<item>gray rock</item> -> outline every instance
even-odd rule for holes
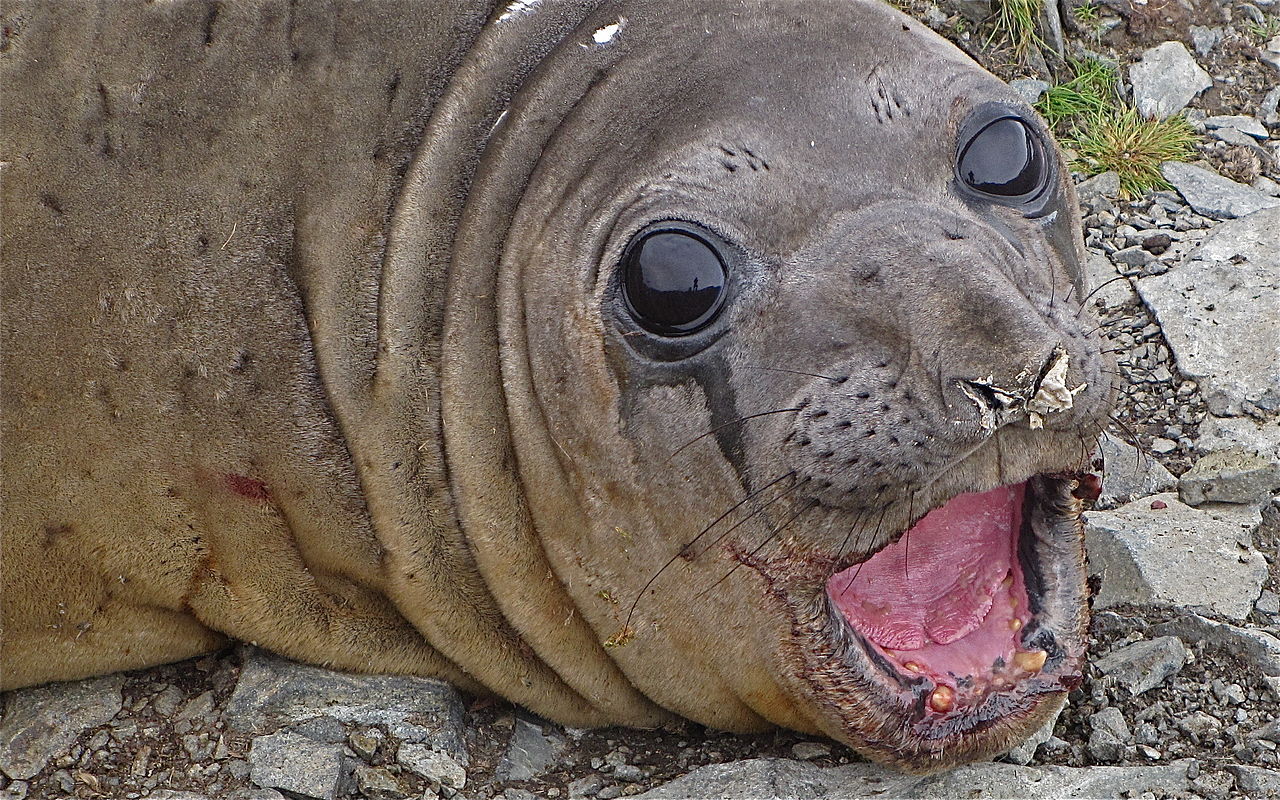
[[[1091,715],[1088,720],[1092,731],[1105,731],[1113,736],[1120,742],[1126,742],[1130,740],[1132,735],[1122,712],[1118,708],[1108,707]]]
[[[1203,122],[1204,127],[1208,130],[1227,128],[1234,129],[1260,140],[1268,139],[1268,133],[1264,125],[1255,117],[1243,115],[1208,116]]]
[[[403,800],[409,796],[409,792],[404,784],[395,776],[385,769],[362,764],[357,764],[354,771],[354,778],[356,786],[361,795],[372,800]]]
[[[805,760],[812,760],[817,758],[826,757],[831,754],[831,746],[825,743],[808,741],[801,741],[793,745],[791,749],[793,756],[798,759]]]
[[[1133,104],[1144,116],[1164,119],[1180,111],[1201,92],[1212,86],[1212,80],[1180,41],[1167,41],[1144,52],[1141,60],[1129,67],[1129,76],[1133,91]]]
[[[291,732],[280,732],[255,738],[251,744],[248,759],[250,766],[250,779],[260,787],[277,789],[322,800],[332,800],[350,788],[350,770],[341,745],[323,744]]]
[[[1152,626],[1151,633],[1161,636],[1174,636],[1185,642],[1201,642],[1235,654],[1255,667],[1263,676],[1280,677],[1280,640],[1265,631],[1218,622],[1193,614],[1188,614],[1171,621]]]
[[[209,800],[207,795],[194,792],[162,789],[149,793],[143,800]]]
[[[1280,418],[1262,421],[1239,417],[1220,417],[1209,415],[1201,424],[1199,438],[1196,443],[1197,450],[1203,454],[1231,448],[1238,448],[1261,456],[1272,462],[1280,462]]]
[[[1280,111],[1277,110],[1280,105],[1280,85],[1268,91],[1260,105],[1258,115],[1265,125],[1269,127],[1275,127],[1280,126]]]
[[[1129,280],[1120,276],[1109,257],[1089,250],[1085,259],[1086,284],[1086,295],[1106,308],[1122,305],[1136,299],[1136,294]]]
[[[1254,607],[1261,613],[1269,615],[1275,615],[1280,614],[1280,596],[1275,593],[1264,589]]]
[[[1189,790],[1188,771],[1190,760],[1149,767],[1029,767],[998,763],[973,764],[932,776],[910,776],[879,765],[861,764],[822,768],[807,762],[778,759],[755,759],[707,766],[638,796],[638,800],[659,800],[667,798],[756,798],[760,800],[787,798],[832,798],[889,797],[909,798],[1050,797],[1062,798],[1135,796],[1144,792],[1183,793]]]
[[[114,675],[96,679],[61,683],[13,691],[7,694],[3,717],[0,721],[0,771],[14,779],[29,779],[42,770],[51,759],[66,752],[84,730],[104,724],[113,718],[122,708],[123,675]]]
[[[992,0],[957,0],[955,4],[961,15],[973,23],[978,23],[983,21],[990,17],[993,12]]]
[[[235,790],[226,795],[225,800],[285,800],[284,795],[272,789],[252,788],[243,788]]]
[[[1081,205],[1096,212],[1109,205],[1111,200],[1119,195],[1120,189],[1120,180],[1117,173],[1108,171],[1084,180],[1076,186],[1077,195]]]
[[[1212,28],[1194,25],[1189,28],[1193,46],[1197,56],[1205,57],[1222,41],[1224,34],[1223,28],[1217,27]]]
[[[1182,162],[1171,161],[1161,164],[1161,172],[1198,214],[1217,219],[1229,219],[1243,217],[1265,208],[1280,206],[1280,199],[1274,198],[1203,168]]]
[[[1280,797],[1280,771],[1245,765],[1227,765],[1227,770],[1234,775],[1237,790],[1248,798],[1273,798]]]
[[[1123,741],[1107,730],[1098,729],[1092,731],[1087,742],[1086,748],[1093,762],[1111,762],[1118,761],[1123,758],[1125,749]]]
[[[411,771],[425,779],[430,783],[434,790],[443,785],[457,790],[465,787],[467,776],[466,769],[447,753],[431,749],[426,744],[402,744],[397,754],[397,761]]]
[[[517,718],[508,748],[497,770],[498,779],[515,781],[528,780],[543,773],[558,760],[567,743],[563,735],[550,726],[544,731],[545,724],[524,718]]]
[[[1019,94],[1026,103],[1033,104],[1037,102],[1046,90],[1050,88],[1050,83],[1038,79],[1028,78],[1021,78],[1010,81],[1009,85]]]
[[[1094,662],[1095,668],[1104,674],[1112,676],[1118,684],[1132,695],[1138,695],[1158,686],[1181,670],[1190,657],[1190,653],[1181,640],[1173,636],[1164,636],[1154,639],[1140,641],[1117,648]]]
[[[1040,746],[1052,739],[1055,726],[1066,704],[1053,714],[1040,729],[1026,740],[1015,747],[1003,756],[1003,760],[1019,765],[1026,765],[1034,758]]]
[[[1164,275],[1140,278],[1136,283],[1143,300],[1159,321],[1181,373],[1199,383],[1212,413],[1221,416],[1240,416],[1251,405],[1264,410],[1280,410],[1280,208],[1272,208],[1218,226],[1187,259]],[[1280,198],[1266,198],[1279,206]]]
[[[1176,723],[1179,730],[1202,738],[1212,735],[1222,728],[1222,722],[1213,716],[1201,711],[1196,711],[1178,718]]]
[[[1180,502],[1175,494],[1163,494],[1133,502],[1112,511],[1089,513],[1086,518],[1086,543],[1091,574],[1100,576],[1101,586],[1094,602],[1094,609],[1105,609],[1129,603],[1154,606],[1208,608],[1221,615],[1242,620],[1248,616],[1266,578],[1267,568],[1263,555],[1239,543],[1260,521],[1260,514],[1254,509],[1232,505],[1197,510]],[[1164,507],[1152,509],[1153,502]]]
[[[445,751],[464,765],[469,761],[463,740],[464,713],[460,696],[454,688],[441,681],[416,677],[353,675],[291,662],[246,645],[241,650],[244,667],[235,689],[226,706],[226,720],[234,730],[262,733],[324,717],[362,726],[380,726],[403,742],[424,743]]]
[[[1218,502],[1259,505],[1267,501],[1280,487],[1280,464],[1238,448],[1208,454],[1200,459],[1178,481],[1179,496],[1186,503],[1195,507],[1207,502]]]
[[[1116,263],[1125,265],[1131,267],[1142,267],[1154,260],[1154,256],[1140,245],[1120,249],[1110,256]]]
[[[1134,499],[1173,489],[1177,484],[1177,480],[1160,462],[1110,434],[1105,434],[1100,441],[1100,450],[1104,464],[1102,490],[1095,507],[1100,510],[1110,509]]]

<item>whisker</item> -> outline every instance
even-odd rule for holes
[[[802,407],[791,407],[793,408],[780,409],[747,415],[715,427],[701,434],[678,448],[669,455],[665,461],[669,462],[685,449],[700,440],[731,426],[743,423],[750,420],[775,414],[800,411]]]
[[[1076,318],[1078,318],[1080,313],[1085,307],[1089,299],[1093,297],[1100,290],[1110,284],[1122,280],[1127,280],[1126,276],[1116,276],[1116,277],[1103,282],[1088,293],[1080,302],[1080,306],[1076,313]]]
[[[749,553],[745,558],[753,557],[804,513],[812,509],[818,505],[818,501],[812,500],[804,505],[781,525],[770,532],[766,538]],[[698,593],[694,598],[701,598],[725,581],[743,564],[743,559],[739,558],[737,563],[724,575],[706,589]]]
[[[679,559],[684,552],[695,545],[701,537],[741,506],[761,493],[785,479],[796,475],[794,470],[778,477],[752,492],[736,503],[700,531],[692,540],[681,547],[654,575],[650,577],[636,596],[628,611],[624,626],[624,630],[629,626],[636,608],[640,600],[660,576]]]
[[[755,366],[746,366],[740,368],[757,370],[772,371],[824,379],[840,385],[849,379],[847,377],[841,378],[837,378],[830,376],[791,369],[767,367]]]

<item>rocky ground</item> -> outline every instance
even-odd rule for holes
[[[496,798],[978,796],[1280,797],[1280,348],[1280,3],[1203,0],[1106,0],[1081,13],[1075,0],[1064,0],[1056,15],[1064,55],[1094,53],[1120,65],[1130,103],[1156,113],[1186,113],[1200,134],[1196,164],[1164,166],[1173,190],[1122,201],[1115,175],[1094,176],[1079,185],[1094,304],[1117,353],[1116,385],[1123,393],[1117,424],[1101,450],[1108,478],[1087,526],[1095,610],[1088,676],[1055,724],[999,762],[975,765],[927,780],[899,775],[865,763],[841,746],[782,731],[758,736],[734,736],[679,722],[658,730],[565,730],[499,702],[465,697],[443,684],[421,679],[356,677],[288,663],[247,646],[192,661],[122,675],[8,693],[0,725],[0,799],[118,797],[157,800],[316,798]],[[990,6],[976,0],[943,3],[915,0],[901,4],[1033,96],[1055,75],[1053,19],[1044,22],[1047,44],[1018,63],[983,34]]]

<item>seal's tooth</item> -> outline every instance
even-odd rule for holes
[[[954,709],[955,692],[950,686],[940,685],[930,695],[928,703],[931,709],[938,712],[946,712]]]
[[[1039,672],[1046,662],[1047,656],[1047,652],[1043,650],[1033,650],[1035,651],[1017,652],[1013,658],[1014,662],[1019,668],[1032,673]]]

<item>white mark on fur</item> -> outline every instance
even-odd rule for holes
[[[1027,403],[1030,428],[1035,429],[1043,428],[1043,416],[1051,413],[1065,411],[1072,408],[1074,395],[1084,390],[1088,384],[1083,384],[1073,389],[1068,389],[1065,383],[1069,361],[1069,354],[1061,352],[1041,381],[1034,396]]]
[[[617,35],[625,25],[627,21],[625,17],[619,17],[617,22],[605,26],[595,31],[592,36],[594,42],[598,45],[602,46],[610,43]]]
[[[525,13],[533,9],[539,4],[540,0],[513,0],[499,17],[497,22],[504,22],[514,17]]]

